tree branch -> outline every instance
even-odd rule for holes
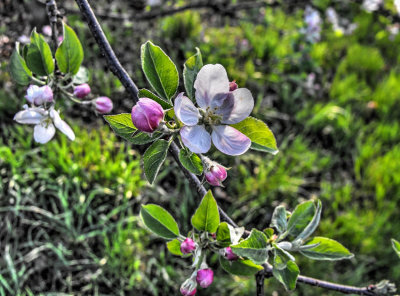
[[[109,43],[87,0],[76,0],[76,4],[77,3],[81,12],[86,19],[87,24],[101,51],[104,56],[111,71],[121,82],[133,100],[137,102],[138,89],[137,87],[119,61]]]
[[[122,83],[135,102],[137,102],[138,89],[123,67],[121,66],[102,30],[87,0],[75,0],[86,19],[89,27],[109,65],[112,72]],[[355,287],[338,284],[304,276],[299,275],[297,282],[319,287],[347,294],[354,294],[371,296],[380,294],[380,289],[375,285],[371,285],[367,287]],[[206,194],[206,190],[197,177],[193,174],[185,169],[179,160],[179,147],[173,142],[170,147],[170,152],[188,180],[194,185],[197,190],[200,197],[202,197]],[[257,274],[257,293],[263,293],[264,287],[264,277],[272,277],[272,266],[267,263],[263,265],[264,270]],[[219,211],[224,220],[225,220],[233,226],[237,228],[237,224],[219,207]]]

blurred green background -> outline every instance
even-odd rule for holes
[[[140,44],[149,39],[162,47],[182,70],[183,62],[200,47],[205,63],[220,63],[226,67],[230,79],[251,90],[256,101],[253,115],[267,122],[277,138],[281,153],[274,156],[252,151],[239,158],[226,157],[212,150],[211,157],[231,168],[224,188],[215,188],[214,192],[223,209],[240,224],[261,229],[268,226],[274,206],[284,204],[290,209],[303,200],[321,198],[324,207],[321,224],[316,234],[340,241],[356,255],[352,260],[333,263],[313,261],[298,257],[301,274],[351,285],[368,285],[388,278],[400,285],[400,261],[391,248],[390,238],[400,239],[400,73],[399,62],[400,35],[395,34],[395,20],[386,13],[364,11],[358,1],[315,0],[307,2],[320,12],[322,20],[321,41],[308,43],[304,30],[304,12],[306,2],[286,1],[245,10],[222,13],[211,9],[190,10],[162,18],[135,21],[135,17],[150,7],[140,7],[140,1],[91,1],[106,33],[119,58],[139,87],[149,87],[140,69]],[[15,42],[22,34],[28,35],[35,26],[39,29],[47,23],[45,7],[40,1],[3,1],[0,25],[0,295],[177,295],[180,283],[189,275],[188,261],[168,254],[164,241],[146,231],[137,216],[140,204],[150,202],[160,204],[174,214],[184,232],[189,230],[189,221],[199,200],[172,160],[167,160],[155,186],[149,186],[144,179],[140,161],[141,148],[126,143],[116,137],[102,119],[86,109],[72,107],[66,102],[58,102],[78,137],[73,143],[60,134],[45,146],[34,144],[31,127],[18,125],[11,119],[24,103],[25,89],[12,82],[6,68]],[[57,1],[68,22],[77,32],[85,49],[85,65],[90,71],[92,92],[113,98],[116,112],[129,112],[133,104],[116,78],[109,72],[96,44],[72,1]],[[232,277],[217,267],[217,257],[210,264],[216,268],[216,279],[210,289],[199,291],[198,295],[255,295],[255,282],[253,278]],[[354,22],[357,26],[351,34],[335,29],[324,15],[328,7],[335,8],[344,26]],[[291,295],[337,295],[339,294],[299,284]],[[266,295],[285,295],[289,294],[273,278],[266,281]],[[382,8],[393,15],[397,14],[392,1],[385,1]],[[185,5],[185,1],[168,1],[162,6]],[[121,14],[128,17],[112,17]]]

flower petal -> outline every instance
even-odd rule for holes
[[[240,155],[244,153],[249,149],[251,144],[251,140],[246,136],[234,128],[230,126],[224,125],[219,126],[213,126],[212,140],[217,149],[226,154],[231,155]]]
[[[222,65],[218,64],[213,65],[209,64],[202,67],[197,75],[194,85],[196,91],[195,95],[197,103],[201,109],[210,106],[211,102],[216,95],[222,93],[227,93],[229,90],[229,80],[225,69]]]
[[[254,107],[254,100],[251,93],[248,89],[244,88],[239,88],[229,94],[229,97],[224,101],[231,101],[233,107],[226,103],[227,107],[222,106],[217,112],[222,115],[222,123],[228,124],[232,124],[237,123],[243,120],[249,116],[252,111]]]
[[[55,128],[53,124],[52,123],[42,122],[42,123],[35,126],[34,129],[34,140],[39,143],[44,144],[51,140],[53,137],[55,133]]]
[[[14,119],[16,121],[19,123],[24,124],[39,124],[46,116],[46,112],[44,109],[34,108],[30,108],[19,112],[15,114]]]
[[[184,144],[188,149],[194,153],[204,153],[208,152],[211,146],[211,138],[209,133],[208,133],[203,125],[196,125],[194,126],[185,126],[181,128],[180,133],[182,140]]]
[[[50,116],[53,120],[54,125],[64,134],[72,141],[74,141],[75,137],[75,135],[73,131],[69,125],[64,121],[60,118],[60,116],[56,110],[52,109],[50,111]]]
[[[182,121],[185,125],[192,126],[193,126],[197,124],[200,116],[200,114],[198,110],[193,103],[188,97],[184,96],[183,97],[183,93],[180,93],[176,98],[174,104],[174,108],[175,114],[181,122]]]

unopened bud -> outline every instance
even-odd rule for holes
[[[47,85],[41,87],[34,85],[30,85],[28,89],[27,88],[27,93],[25,97],[27,101],[38,106],[42,105],[46,102],[53,102],[53,93],[51,88]]]
[[[111,111],[113,108],[113,104],[111,100],[107,97],[98,97],[98,98],[94,100],[95,107],[97,112],[101,114],[105,114],[111,112]]]
[[[194,241],[190,238],[186,238],[181,244],[180,249],[183,254],[187,254],[191,253],[196,249],[196,245]]]
[[[213,273],[212,269],[206,268],[208,269],[201,269],[197,271],[197,275],[196,278],[197,282],[202,288],[206,288],[212,284],[213,280],[214,273]]]
[[[229,83],[229,91],[233,91],[237,89],[238,89],[238,85],[236,84],[235,80]]]
[[[163,119],[164,115],[164,111],[161,105],[154,101],[148,98],[140,98],[138,102],[132,109],[131,115],[133,123],[138,130],[145,132],[151,133],[155,131]]]
[[[212,162],[208,170],[205,174],[205,177],[208,183],[214,186],[222,186],[222,182],[227,178],[227,173],[226,168],[219,164],[215,162]]]
[[[232,261],[234,261],[238,259],[238,256],[235,254],[233,252],[231,248],[232,247],[228,247],[226,248],[225,248],[224,252],[224,256],[227,260]]]
[[[79,85],[74,88],[74,90],[73,94],[78,98],[83,98],[87,96],[91,91],[90,86],[86,83]]]

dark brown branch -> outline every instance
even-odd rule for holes
[[[137,101],[137,97],[138,89],[119,62],[114,53],[109,43],[101,29],[93,12],[87,0],[75,0],[77,3],[82,13],[86,18],[89,27],[105,57],[113,74],[120,79],[126,89],[135,101]],[[329,282],[300,275],[297,280],[298,282],[331,290],[340,292],[345,294],[372,295],[380,295],[374,290],[379,290],[374,284],[367,287],[353,287]],[[170,147],[170,152],[182,170],[186,177],[196,189],[201,197],[206,194],[206,190],[197,177],[183,167],[179,160],[179,147],[173,142]],[[272,266],[267,263],[263,265],[264,271],[259,272],[257,276],[257,291],[263,291],[264,277],[272,277]],[[237,225],[223,210],[219,208],[220,213],[223,219],[227,220],[232,226],[237,227]]]
[[[99,46],[102,53],[104,55],[111,72],[119,79],[133,100],[137,102],[138,89],[137,87],[119,61],[109,43],[87,0],[76,0],[76,4],[77,3],[81,12],[86,19],[86,21],[91,32],[96,41]]]

